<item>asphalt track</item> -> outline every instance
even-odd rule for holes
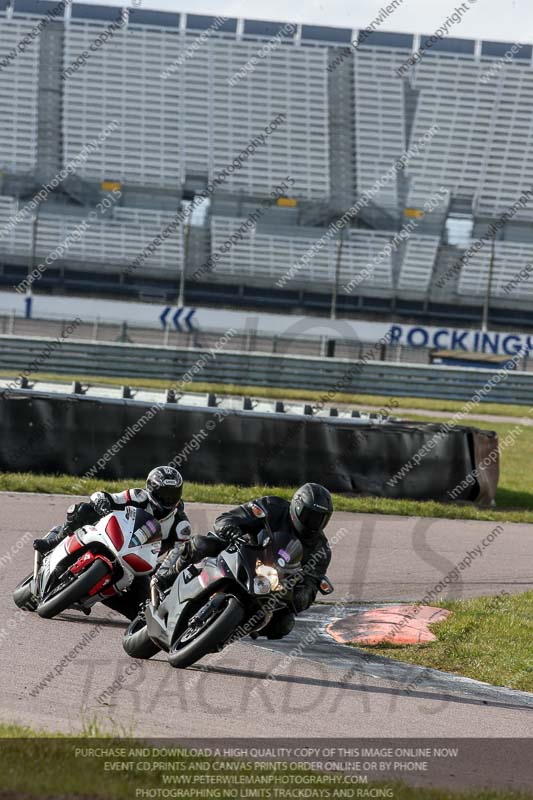
[[[51,622],[18,611],[10,598],[15,584],[32,569],[31,539],[61,520],[72,498],[62,496],[1,494],[0,617],[0,704],[3,720],[28,724],[52,731],[77,732],[96,719],[102,728],[138,736],[175,737],[458,737],[533,737],[533,696],[495,688],[436,672],[373,658],[331,641],[322,628],[340,609],[320,604],[299,619],[294,633],[282,642],[242,642],[186,671],[173,671],[161,655],[147,663],[132,661],[123,653],[120,641],[125,622],[98,605],[89,618],[72,611]],[[418,600],[428,593],[491,533],[496,524],[336,513],[327,533],[334,542],[330,575],[337,589],[329,600],[334,604]],[[462,597],[532,590],[533,526],[509,524],[445,590],[443,597]],[[206,530],[222,507],[191,505],[189,509],[195,531]],[[89,641],[62,668],[58,665],[81,640]],[[119,678],[121,687],[103,698],[102,694]],[[441,778],[454,786],[453,768]],[[501,771],[490,779],[494,785],[505,778]],[[295,650],[310,631],[308,646]],[[480,771],[472,764],[472,781]]]

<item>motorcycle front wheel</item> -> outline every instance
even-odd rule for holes
[[[138,615],[131,623],[127,629],[123,637],[123,649],[129,656],[133,658],[146,660],[151,658],[160,652],[160,648],[148,637],[146,621],[143,615]]]
[[[74,576],[67,575],[67,583],[63,586],[63,581],[49,593],[48,597],[37,608],[37,612],[40,617],[49,619],[64,611],[87,596],[90,590],[103,578],[109,573],[109,566],[98,558],[80,575],[71,580]]]
[[[15,589],[13,595],[14,603],[20,608],[32,612],[36,610],[38,604],[31,590],[30,585],[33,578],[33,573],[32,573],[19,583]]]
[[[227,595],[223,605],[213,609],[213,615],[202,622],[194,622],[196,615],[185,630],[181,633],[173,644],[168,654],[168,660],[172,667],[179,668],[185,668],[192,665],[206,655],[217,650],[221,643],[225,642],[241,623],[244,617],[244,610],[235,596]]]

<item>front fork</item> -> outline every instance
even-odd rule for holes
[[[42,562],[42,555],[38,551],[34,551],[34,566],[33,579],[36,584],[37,578]]]
[[[151,603],[155,611],[160,606],[161,598],[157,584],[157,583],[153,578],[150,585]]]

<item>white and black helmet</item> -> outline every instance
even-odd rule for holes
[[[175,468],[167,466],[155,467],[149,474],[146,483],[146,490],[151,503],[162,512],[169,513],[177,507],[181,500],[183,488],[183,479],[181,475]]]
[[[307,483],[295,492],[290,504],[290,515],[292,523],[301,538],[312,538],[322,531],[329,522],[333,512],[333,504],[330,492],[321,485],[313,483]]]

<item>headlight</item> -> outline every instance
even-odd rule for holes
[[[272,590],[270,582],[266,577],[260,576],[256,576],[254,579],[254,590],[255,594],[261,595],[270,594]]]
[[[275,591],[279,587],[280,583],[279,579],[279,575],[276,569],[272,567],[263,564],[259,564],[256,568],[256,575],[266,579],[269,581],[271,591]]]

